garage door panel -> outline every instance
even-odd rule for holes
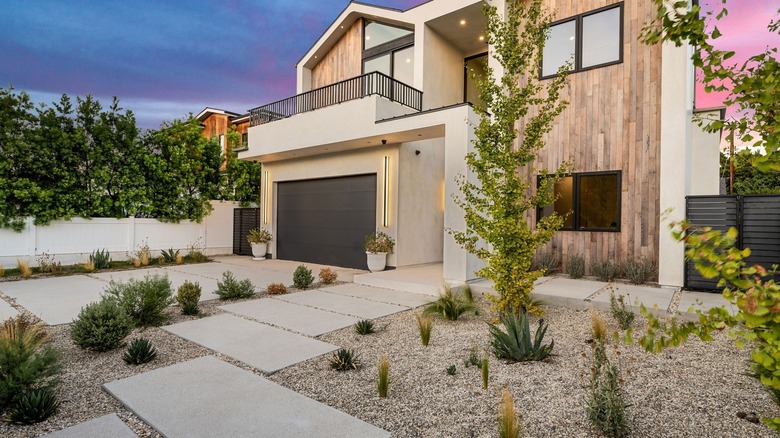
[[[376,217],[376,196],[377,178],[376,174],[279,183],[277,189],[277,258],[323,264],[366,269],[366,258],[363,249],[363,242],[366,235],[375,231]]]

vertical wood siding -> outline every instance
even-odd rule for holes
[[[341,38],[312,70],[311,78],[312,82],[312,90],[360,75],[362,71],[362,35],[363,21],[360,19],[355,22]]]

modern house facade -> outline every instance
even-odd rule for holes
[[[274,236],[270,250],[273,257],[364,268],[363,236],[377,230],[390,234],[398,243],[387,264],[396,267],[442,262],[445,281],[464,282],[474,278],[482,263],[457,245],[447,230],[464,230],[463,212],[452,199],[459,194],[456,180],[460,174],[470,177],[463,157],[471,149],[477,117],[472,106],[481,104],[471,75],[479,75],[486,65],[499,69],[486,43],[481,2],[473,0],[434,0],[404,11],[351,2],[297,65],[297,96],[250,110],[249,145],[238,157],[263,162],[262,223]],[[565,229],[557,234],[548,247],[564,259],[576,253],[590,260],[644,257],[660,261],[660,284],[683,285],[683,247],[669,238],[660,213],[673,207],[673,215],[684,216],[685,195],[718,193],[718,135],[705,134],[692,124],[694,77],[687,47],[647,46],[637,41],[642,25],[656,16],[652,3],[605,0],[547,1],[545,5],[556,13],[540,72],[543,81],[569,59],[576,61],[562,97],[572,103],[556,121],[536,164],[537,169],[555,170],[562,161],[573,161],[574,171],[555,187],[560,196],[555,205],[535,213],[570,212]],[[504,1],[492,1],[502,11]],[[539,175],[527,174],[532,183]]]
[[[203,129],[202,135],[207,138],[217,138],[222,149],[223,155],[226,151],[226,136],[231,127],[235,127],[237,131],[241,136],[241,145],[248,145],[249,114],[239,114],[224,110],[208,107],[202,110],[196,117]]]

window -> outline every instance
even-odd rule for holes
[[[412,30],[400,28],[371,21],[367,21],[364,30],[363,73],[379,72],[408,85],[413,84],[414,74],[414,35]]]
[[[483,79],[486,75],[486,70],[488,62],[488,55],[486,53],[464,59],[464,102],[471,103],[473,106],[485,109],[485,106],[480,97],[480,90],[476,81]]]
[[[623,24],[623,3],[613,5],[573,17],[551,25],[548,39],[544,47],[541,71],[541,78],[555,77],[559,68],[568,62],[572,63],[572,72],[581,71],[622,62]]]
[[[242,133],[241,136],[241,142],[242,146],[247,146],[248,144],[248,133]]]
[[[553,189],[557,198],[552,205],[541,207],[537,210],[537,220],[550,215],[554,212],[566,217],[563,230],[582,231],[620,231],[621,199],[621,171],[610,171],[607,172],[580,173],[569,175],[556,182]]]
[[[414,34],[412,30],[401,28],[380,23],[379,22],[367,21],[364,30],[364,50],[367,50],[412,34]]]
[[[225,136],[224,134],[220,134],[218,137],[220,149],[224,151],[225,149]]]

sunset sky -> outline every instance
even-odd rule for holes
[[[116,95],[124,108],[133,110],[142,128],[156,128],[163,121],[195,113],[208,106],[239,112],[295,94],[295,63],[349,3],[345,0],[226,0],[222,2],[182,0],[163,1],[141,0],[132,1],[46,0],[4,0],[0,13],[0,86],[27,90],[37,102],[57,101],[61,93],[81,96],[91,93],[106,104]],[[780,37],[769,33],[765,28],[779,5],[773,0],[730,0],[730,15],[719,27],[725,33],[718,46],[751,55],[769,45],[780,46]],[[423,0],[368,0],[373,4],[404,9],[420,4]],[[698,105],[702,107],[719,105],[722,98],[700,95]]]

